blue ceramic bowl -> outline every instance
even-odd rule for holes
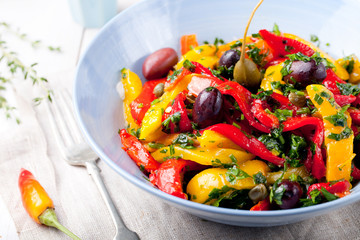
[[[141,69],[142,63],[147,55],[163,47],[170,47],[179,50],[179,39],[181,35],[196,33],[200,43],[206,40],[211,41],[217,37],[223,38],[226,42],[242,36],[248,17],[255,4],[253,0],[240,1],[236,0],[219,1],[215,0],[148,0],[139,3],[121,13],[109,22],[100,32],[84,54],[78,66],[76,77],[74,93],[75,97],[76,113],[83,132],[91,146],[103,160],[114,170],[130,182],[170,204],[202,218],[227,224],[242,226],[266,226],[281,225],[300,221],[323,214],[356,201],[360,199],[360,189],[356,186],[350,195],[338,200],[306,208],[260,212],[220,208],[200,204],[174,197],[156,189],[143,178],[143,174],[121,148],[121,143],[117,133],[119,129],[125,127],[124,123],[122,102],[117,93],[115,87],[118,81],[120,68],[126,67],[135,72],[142,78]],[[360,54],[360,34],[356,26],[360,21],[360,10],[359,3],[355,1],[316,1],[310,0],[296,1],[279,0],[275,1],[265,1],[256,14],[250,28],[249,33],[254,33],[263,28],[272,29],[275,22],[279,25],[281,31],[293,33],[309,40],[311,34],[315,34],[319,37],[322,48],[337,57],[354,53]],[[325,44],[330,43],[330,48]]]

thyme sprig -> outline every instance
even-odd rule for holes
[[[9,119],[14,117],[17,123],[20,123],[20,120],[14,116],[15,107],[10,105],[7,98],[4,96],[6,91],[9,84],[12,84],[15,79],[21,79],[25,80],[30,79],[33,85],[37,85],[43,89],[44,95],[33,99],[35,105],[38,105],[45,99],[52,101],[53,91],[47,85],[48,80],[41,76],[39,76],[35,68],[38,63],[34,63],[29,65],[26,64],[19,58],[17,53],[9,49],[7,42],[2,38],[1,31],[2,26],[5,30],[14,34],[20,39],[30,43],[33,48],[43,46],[40,40],[33,41],[28,38],[26,34],[22,33],[18,30],[14,30],[10,25],[4,22],[0,22],[0,66],[3,66],[4,71],[0,71],[0,109],[5,113],[5,117]],[[61,52],[61,47],[56,47],[46,46],[50,51],[54,51]]]
[[[40,40],[33,40],[29,38],[27,34],[20,31],[20,29],[16,28],[16,29],[9,24],[5,22],[0,22],[0,26],[8,32],[16,36],[20,39],[26,42],[30,43],[30,45],[34,48],[44,47],[51,51],[59,52],[63,52],[62,51],[61,47],[57,46],[46,45]]]

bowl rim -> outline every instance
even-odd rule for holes
[[[128,181],[143,190],[164,200],[192,209],[203,211],[210,213],[232,216],[261,218],[280,217],[296,215],[304,215],[310,213],[320,213],[323,211],[330,209],[334,210],[345,206],[360,200],[360,191],[353,192],[345,197],[337,199],[333,201],[323,203],[307,207],[280,210],[262,211],[251,211],[247,210],[218,207],[208,205],[194,202],[173,196],[162,191],[148,184],[144,184],[144,182],[121,168],[104,153],[96,142],[89,133],[81,116],[77,94],[80,88],[77,80],[80,74],[83,65],[87,56],[87,52],[102,38],[102,34],[108,30],[113,23],[126,16],[130,12],[148,2],[148,0],[141,0],[119,13],[117,15],[104,25],[84,51],[77,65],[75,75],[73,86],[73,101],[76,119],[80,126],[80,128],[91,148],[97,153],[99,157],[113,169]],[[156,1],[160,2],[163,0],[153,0],[152,2]]]

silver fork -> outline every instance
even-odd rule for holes
[[[100,159],[92,150],[83,138],[74,118],[71,97],[68,91],[61,92],[58,92],[54,98],[53,103],[45,103],[47,109],[51,126],[62,154],[68,164],[76,166],[82,166],[86,167],[88,172],[92,177],[99,190],[104,201],[110,213],[116,229],[116,234],[114,239],[127,239],[132,240],[139,239],[139,236],[134,232],[128,229],[124,223],[115,206],[104,183],[100,174],[100,170],[96,163]]]

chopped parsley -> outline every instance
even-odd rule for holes
[[[226,180],[230,182],[230,184],[235,184],[237,180],[246,179],[244,178],[252,177],[244,171],[239,168],[235,166],[232,166],[234,167],[228,169],[225,175],[226,176]]]
[[[320,97],[320,95],[316,93],[314,97],[314,101],[316,101],[318,105],[321,105],[322,104],[324,100]]]
[[[336,114],[323,118],[329,121],[329,122],[335,126],[339,126],[344,127],[347,125],[347,116],[344,114],[346,110],[350,107],[350,105],[346,105]]]
[[[166,130],[167,128],[168,130],[170,122],[175,123],[173,124],[180,122],[181,117],[181,113],[179,112],[177,112],[171,115],[162,122],[162,126],[164,126]]]
[[[355,62],[352,55],[351,55],[349,56],[348,56],[342,59],[345,61],[345,65],[344,63],[343,66],[350,75],[353,71]]]
[[[253,179],[255,184],[266,184],[267,180],[266,176],[263,175],[262,172],[259,171],[259,172],[253,175]]]
[[[347,127],[345,127],[345,129],[340,133],[339,134],[331,133],[327,136],[329,139],[333,139],[337,141],[338,141],[349,138],[353,132],[352,132],[351,128]]]
[[[183,63],[183,67],[188,70],[192,72],[194,72],[196,67],[190,60],[186,59]]]
[[[182,71],[182,69],[181,69],[174,71],[172,74],[167,77],[167,81],[170,81],[171,83],[175,81]]]
[[[164,147],[166,145],[159,143],[152,142],[148,143],[148,145],[150,148],[159,149]]]
[[[281,34],[281,33],[279,29],[279,26],[275,23],[274,22],[273,31],[272,31],[275,35],[280,36]]]
[[[178,145],[182,148],[189,149],[193,149],[197,147],[193,146],[194,142],[190,137],[190,136],[184,133],[180,133],[172,142],[174,144],[180,144]]]
[[[336,83],[336,84],[340,91],[342,95],[352,95],[357,96],[360,92],[360,88],[357,86],[350,83]]]

